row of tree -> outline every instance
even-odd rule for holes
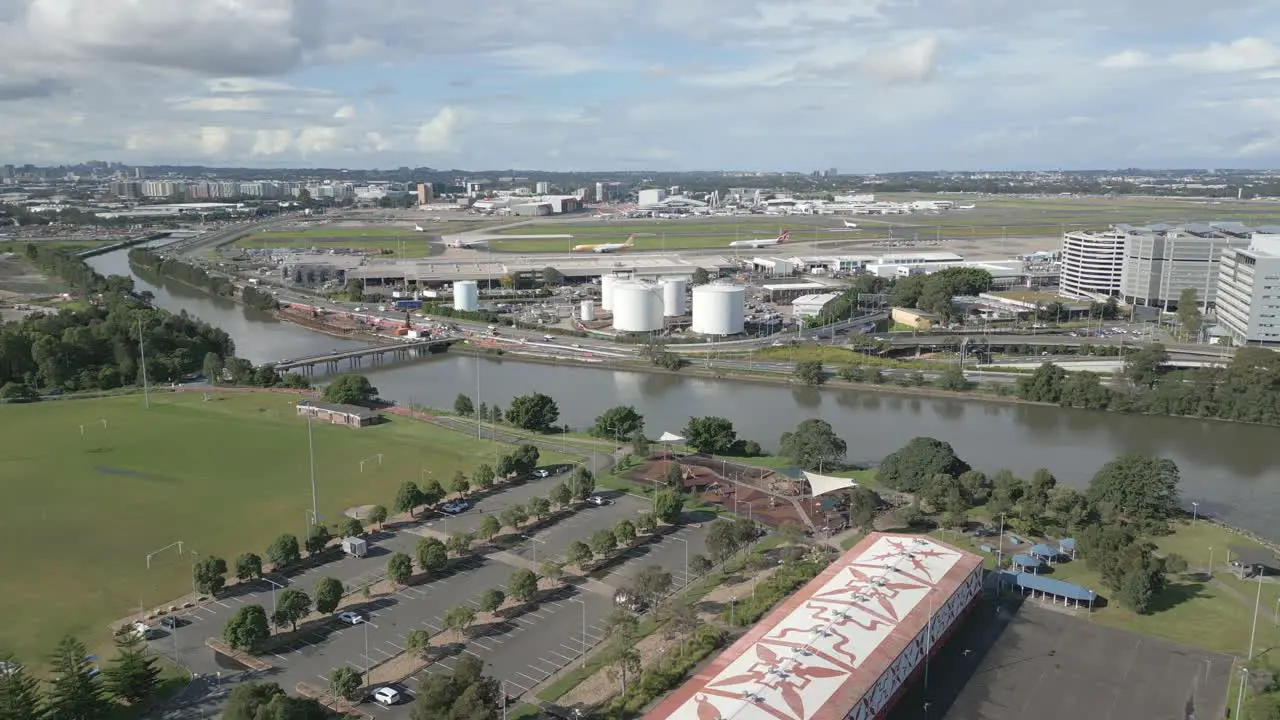
[[[222,297],[234,297],[236,289],[231,279],[225,276],[211,274],[201,267],[183,260],[179,256],[165,254],[157,250],[144,247],[133,247],[128,254],[128,259],[131,265],[163,277],[169,277]],[[251,286],[246,286],[241,291],[241,301],[247,306],[259,310],[268,311],[278,309],[279,303],[270,292],[257,289]]]
[[[1238,347],[1231,361],[1224,366],[1183,369],[1170,369],[1167,348],[1153,343],[1126,355],[1122,376],[1127,385],[1122,388],[1104,385],[1101,376],[1085,372],[1068,372],[1048,362],[1029,375],[1018,380],[1016,392],[1020,399],[1059,404],[1064,406],[1150,414],[1187,416],[1266,424],[1280,424],[1280,355],[1264,348]]]
[[[45,681],[39,680],[11,656],[0,656],[0,719],[31,720],[71,718],[87,720],[105,719],[126,706],[137,716],[158,694],[160,673],[155,657],[150,654],[141,636],[126,627],[116,635],[116,653],[108,665],[100,671],[95,659],[81,642],[71,636],[61,640],[50,658],[50,671]]]

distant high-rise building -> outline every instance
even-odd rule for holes
[[[10,164],[5,164],[0,172],[0,179],[12,179],[15,177],[16,171],[14,166]]]
[[[602,182],[597,182],[595,186],[595,202],[601,203],[606,201],[605,189],[606,185]],[[6,166],[6,168],[11,168],[11,166]]]
[[[535,193],[539,195],[545,195],[550,193],[551,184],[547,181],[537,181],[535,188]]]
[[[138,199],[142,197],[142,184],[137,181],[118,181],[110,183],[108,189],[110,194],[119,199]]]
[[[1222,254],[1217,280],[1216,311],[1220,326],[1228,332],[1236,345],[1280,346],[1280,295],[1275,288],[1280,282],[1280,235],[1255,233],[1248,248],[1232,248]]]
[[[826,174],[827,178],[834,178],[838,176],[838,169],[833,167],[827,169]]]
[[[143,179],[143,172],[141,167],[134,167],[134,175],[135,179]]]
[[[417,184],[417,201],[420,206],[425,206],[431,204],[433,200],[433,189],[430,184],[422,183]]]

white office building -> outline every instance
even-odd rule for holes
[[[792,300],[792,318],[805,318],[819,316],[824,308],[840,297],[840,293],[825,293],[805,295]]]
[[[1099,299],[1120,294],[1127,232],[1114,228],[1105,232],[1081,231],[1064,232],[1061,256],[1060,292],[1065,296],[1080,299]]]
[[[660,205],[667,197],[666,191],[662,189],[645,189],[638,192],[638,205],[642,208],[656,206]]]
[[[1219,263],[1224,252],[1250,246],[1249,231],[1224,225],[1222,229],[1213,225],[1191,224],[1179,227],[1156,225],[1148,227],[1116,226],[1117,230],[1126,233],[1120,295],[1126,304],[1159,307],[1166,311],[1175,309],[1181,293],[1188,288],[1196,290],[1198,306],[1203,309],[1215,306]]]
[[[1235,344],[1280,347],[1280,234],[1255,233],[1248,248],[1233,248],[1223,253],[1221,257],[1216,296],[1218,321],[1220,328],[1228,333]]]

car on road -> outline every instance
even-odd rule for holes
[[[186,623],[181,617],[169,615],[164,617],[159,621],[159,625],[166,630],[174,630],[185,625]]]
[[[550,477],[552,473],[550,470],[544,468],[535,469],[532,473],[533,477],[539,478],[543,478]]]
[[[401,698],[401,694],[394,688],[384,686],[377,689],[373,693],[373,698],[375,702],[387,706],[394,705],[400,702]]]
[[[587,503],[599,507],[605,506],[611,504],[612,501],[600,495],[591,495],[586,500]]]
[[[143,622],[134,622],[131,628],[133,633],[143,640],[149,639],[154,632],[152,628]]]
[[[364,621],[364,618],[359,612],[347,611],[339,614],[338,619],[343,622],[350,625],[356,625]]]
[[[444,504],[441,508],[442,511],[448,514],[459,514],[466,511],[471,505],[471,503],[465,500],[456,500]]]

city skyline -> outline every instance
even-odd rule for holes
[[[211,0],[194,6],[151,0],[0,0],[0,161],[56,165],[98,156],[128,163],[253,167],[408,167],[679,171],[705,169],[785,171],[838,167],[844,172],[1204,167],[1276,167],[1280,162],[1280,14],[1259,0],[1228,0],[1207,7],[1184,0],[1079,0],[1064,10],[998,0],[972,0],[943,8],[905,0],[763,0],[747,6],[714,0],[692,5],[662,0],[491,2],[478,9],[441,12],[415,2],[389,0],[373,11],[341,12],[337,2]]]

